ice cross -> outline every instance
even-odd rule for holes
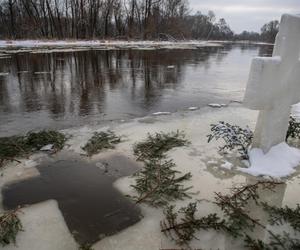
[[[275,45],[272,57],[257,57],[253,59],[246,91],[244,99],[245,106],[251,109],[260,110],[255,130],[253,144],[253,148],[260,148],[266,153],[273,146],[284,141],[288,127],[288,123],[291,109],[291,105],[300,102],[300,63],[299,59],[300,55],[300,16],[294,15],[284,14],[281,19],[279,30],[276,38]]]
[[[113,187],[113,183],[117,177],[105,174],[106,170],[101,170],[92,163],[88,163],[77,158],[64,160],[63,158],[60,160],[38,166],[40,176],[35,177],[11,184],[6,186],[2,189],[3,205],[6,209],[14,209],[20,205],[33,204],[51,199],[56,200],[68,227],[73,234],[78,243],[93,243],[101,239],[105,235],[110,235],[127,227],[139,221],[140,217],[140,212],[137,206],[128,200]],[[106,160],[109,171],[116,172],[114,168],[118,163],[122,168],[117,172],[120,177],[135,172],[136,168],[134,164],[127,157],[120,155]]]

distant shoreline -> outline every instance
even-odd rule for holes
[[[144,50],[167,49],[197,49],[203,47],[218,47],[228,43],[241,44],[273,45],[269,43],[246,41],[213,41],[193,40],[171,41],[141,41],[109,40],[0,40],[0,49],[4,50],[6,49],[10,51],[15,49],[20,50],[30,50],[39,49],[52,50],[59,49],[57,50],[66,49],[70,50],[87,49],[106,49],[140,49]]]

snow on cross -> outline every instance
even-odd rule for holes
[[[251,109],[260,110],[254,135],[253,148],[261,148],[265,154],[274,146],[284,141],[288,127],[288,123],[291,109],[291,105],[300,102],[300,16],[295,15],[283,14],[281,20],[279,30],[276,38],[275,45],[272,57],[257,57],[253,59],[250,73],[244,100],[245,106]]]

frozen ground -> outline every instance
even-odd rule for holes
[[[25,227],[24,231],[17,235],[17,246],[11,245],[2,248],[5,250],[11,250],[15,249],[30,250],[72,250],[77,249],[77,244],[74,240],[67,227],[65,223],[62,215],[58,207],[57,202],[53,200],[49,200],[23,209],[19,214],[20,219],[22,223]]]
[[[218,154],[218,143],[212,143],[208,144],[206,135],[210,132],[210,124],[220,121],[226,121],[244,127],[248,124],[253,130],[258,112],[243,108],[240,104],[233,103],[226,107],[216,109],[211,107],[161,116],[153,116],[134,120],[130,122],[121,124],[112,123],[110,127],[118,134],[126,136],[126,140],[117,146],[115,152],[133,158],[132,144],[145,138],[149,132],[171,131],[182,130],[186,133],[187,138],[191,141],[191,146],[175,149],[169,153],[169,157],[173,159],[177,165],[178,170],[184,173],[191,172],[193,177],[187,185],[192,185],[194,193],[193,200],[202,200],[199,206],[199,215],[205,215],[218,209],[209,201],[213,201],[214,192],[228,192],[229,188],[238,183],[254,183],[258,178],[237,170],[245,165],[234,157],[229,157],[225,159]],[[155,209],[142,204],[142,212],[145,217],[141,221],[117,234],[103,239],[92,247],[96,250],[103,249],[107,250],[158,249],[174,249],[175,245],[160,232],[160,222],[163,218],[162,209]],[[300,169],[296,169],[295,173],[286,180],[286,185],[281,185],[276,192],[260,194],[262,199],[278,206],[284,205],[295,206],[300,200],[298,193],[300,180],[298,174]],[[192,242],[192,248],[230,250],[243,249],[241,242],[235,242],[221,234],[208,231],[197,235],[201,240]],[[36,173],[34,166],[43,155],[38,155],[26,160],[27,164],[11,165],[2,170],[1,186],[10,181],[25,178]],[[73,135],[72,139],[68,142],[70,146],[67,150],[82,154],[80,146],[84,145],[87,140],[95,130],[108,129],[97,127],[83,127],[76,129],[72,129],[64,131]],[[53,240],[62,244],[73,244],[71,239],[67,237],[56,238],[57,231],[53,229],[50,218],[44,217],[42,234],[52,234]],[[125,194],[132,194],[133,190],[129,187],[134,178],[126,177],[115,181],[115,187]],[[29,244],[32,239],[29,232],[25,231],[19,234],[22,240],[16,243]],[[252,211],[262,223],[267,224],[266,216],[253,208]],[[29,219],[24,221],[24,227],[38,229],[37,223]],[[30,218],[31,214],[25,211],[33,211],[34,206],[24,209],[24,218]],[[176,202],[176,206],[180,207],[187,204],[189,200]],[[253,233],[263,239],[266,234],[262,231]],[[37,215],[43,216],[46,208],[36,211]],[[95,156],[92,160],[96,161],[99,156]],[[55,247],[51,248],[42,249],[59,249]],[[13,247],[9,249],[19,249]]]

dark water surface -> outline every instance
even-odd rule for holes
[[[132,174],[137,170],[138,166],[126,157],[121,155],[117,155],[104,159],[97,163],[98,167],[92,163],[88,163],[77,156],[67,157],[61,155],[56,157],[56,160],[42,164],[36,168],[40,171],[40,176],[9,184],[2,189],[3,201],[3,206],[7,209],[13,209],[21,205],[33,204],[51,199],[56,200],[70,231],[79,243],[93,243],[106,236],[111,235],[138,222],[141,218],[141,214],[139,208],[132,202],[113,187],[112,183],[119,177]]]
[[[59,129],[88,124],[100,124],[112,120],[120,120],[143,116],[160,111],[170,111],[183,110],[191,106],[203,107],[210,103],[227,103],[233,100],[242,100],[252,57],[259,55],[270,55],[272,51],[272,46],[252,45],[228,45],[221,47],[200,48],[196,50],[111,50],[103,51],[99,50],[44,53],[24,53],[12,54],[10,58],[0,58],[0,136],[5,136],[37,129],[54,128]]]

